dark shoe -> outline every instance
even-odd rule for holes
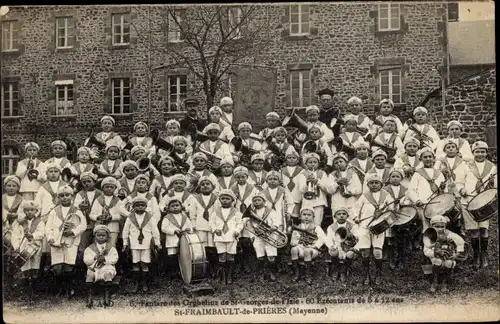
[[[149,277],[149,273],[147,272],[143,272],[142,275],[142,290],[145,294],[146,293],[149,291],[148,281]]]
[[[438,285],[438,278],[440,270],[440,268],[436,266],[433,266],[432,271],[432,281],[429,290],[430,293],[436,293]]]
[[[220,280],[221,284],[227,284],[226,279],[226,263],[221,263],[220,266],[219,270],[220,272]]]
[[[226,277],[227,284],[232,284],[233,282],[233,276],[234,262],[228,262],[226,263],[227,269],[227,279]]]
[[[375,286],[379,286],[382,282],[382,276],[381,278],[382,271],[382,267],[383,261],[381,260],[375,260],[376,271],[375,274],[374,282]]]
[[[473,251],[473,267],[476,271],[477,270],[479,269],[481,265],[480,254],[480,242],[479,238],[471,238],[471,244]]]
[[[297,259],[297,261],[293,261],[292,267],[294,272],[293,274],[292,281],[293,282],[297,282],[300,278],[301,267],[298,261]]]
[[[364,271],[364,275],[363,284],[366,286],[370,285],[371,281],[370,270],[370,263],[369,259],[367,260],[363,260],[362,262]]]
[[[276,263],[274,262],[268,262],[268,271],[269,279],[271,282],[275,282],[276,281],[275,270]]]
[[[488,250],[488,238],[481,238],[480,241],[480,246],[481,250],[480,254],[481,268],[486,268],[489,266],[487,248]]]
[[[309,262],[305,264],[305,279],[306,283],[310,285],[312,284],[311,269],[311,263]]]
[[[140,284],[140,279],[141,275],[139,271],[136,271],[132,272],[132,278],[133,284],[132,282],[132,287],[131,291],[134,293],[138,293],[139,292]]]

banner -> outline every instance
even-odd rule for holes
[[[233,124],[236,128],[238,124],[245,121],[250,123],[253,128],[253,132],[257,133],[261,130],[266,127],[266,122],[265,117],[267,113],[274,110],[275,102],[275,91],[277,75],[275,69],[262,67],[250,66],[239,66],[233,70],[233,76],[236,76],[236,88],[234,102],[234,117]]]

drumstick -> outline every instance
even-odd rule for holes
[[[477,190],[483,187],[486,182],[491,181],[489,180],[493,178],[493,177],[497,175],[497,173],[495,173],[493,174],[485,180],[482,180],[479,186],[477,186],[477,188],[473,190],[470,194],[472,194],[476,192],[477,192]]]

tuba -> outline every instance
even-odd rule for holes
[[[219,168],[222,158],[214,154],[199,147],[198,150],[200,152],[206,155],[208,160],[207,163],[207,165],[212,172],[214,172]]]
[[[277,229],[271,228],[265,221],[255,214],[251,207],[248,207],[243,214],[242,218],[249,218],[249,219],[253,226],[250,226],[249,222],[246,222],[245,227],[249,232],[255,235],[267,243],[277,248],[281,248],[285,247],[288,241],[287,234]]]
[[[292,230],[295,231],[299,232],[300,236],[298,242],[298,244],[305,245],[303,246],[308,246],[313,245],[316,240],[317,242],[318,237],[316,233],[308,231],[297,226],[293,225],[292,226]]]

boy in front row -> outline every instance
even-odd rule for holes
[[[220,205],[217,205],[212,215],[210,215],[209,221],[210,227],[214,235],[214,241],[219,259],[219,263],[220,279],[223,284],[231,284],[234,265],[234,261],[238,239],[243,228],[242,215],[234,206],[236,198],[232,190],[228,189],[226,190],[222,190],[219,195]]]
[[[146,211],[148,204],[148,199],[137,195],[132,201],[132,206],[133,210],[126,220],[123,230],[123,252],[131,251],[133,264],[132,271],[134,281],[133,292],[138,292],[140,284],[144,293],[148,291],[149,264],[151,263],[151,243],[153,238],[156,249],[161,249],[160,237],[157,224],[158,220],[150,213]]]
[[[81,234],[85,231],[87,226],[85,217],[79,209],[72,204],[74,195],[73,190],[70,186],[66,185],[59,188],[57,192],[60,204],[55,209],[50,212],[46,225],[46,229],[47,243],[51,246],[50,251],[52,265],[54,274],[57,278],[57,282],[62,285],[61,290],[65,288],[68,299],[74,295],[74,276],[73,272],[76,261],[77,253],[81,238]]]
[[[302,266],[304,266],[305,270],[305,278],[307,285],[312,283],[311,273],[312,269],[312,260],[316,258],[320,253],[319,249],[325,243],[325,235],[322,229],[313,222],[314,216],[314,211],[310,208],[306,208],[301,210],[300,214],[301,218],[301,224],[294,228],[292,234],[290,242],[291,247],[291,258],[294,269],[294,276],[291,281],[296,282],[301,278]],[[300,263],[299,259],[303,259],[304,263]]]
[[[110,284],[116,275],[116,270],[115,265],[118,261],[118,253],[116,249],[110,241],[110,231],[106,225],[96,225],[93,230],[93,233],[95,242],[85,249],[83,261],[88,266],[86,281],[88,292],[88,298],[87,307],[92,308],[92,288],[94,282],[103,281],[107,284],[105,288],[104,306],[112,306],[109,296]]]

